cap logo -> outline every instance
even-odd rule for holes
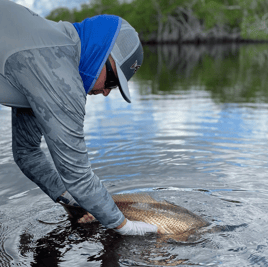
[[[142,65],[138,65],[137,60],[136,60],[134,64],[130,67],[130,69],[134,69],[134,75],[137,71],[141,66]]]

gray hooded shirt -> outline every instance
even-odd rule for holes
[[[79,65],[81,49],[80,39],[73,25],[68,22],[53,22],[40,17],[35,13],[24,7],[7,0],[0,0],[0,103],[12,106],[12,145],[14,158],[23,173],[34,182],[55,201],[66,190],[72,195],[79,205],[89,212],[107,228],[113,228],[123,223],[124,217],[103,185],[91,169],[83,132],[86,99],[86,95],[78,69]],[[49,162],[40,148],[41,136],[44,136],[54,163],[54,165]]]

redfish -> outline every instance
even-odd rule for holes
[[[118,194],[112,196],[116,204],[127,219],[134,221],[141,221],[155,225],[164,230],[165,234],[170,238],[183,241],[187,240],[188,236],[194,233],[201,228],[210,225],[205,219],[184,208],[168,202],[164,201],[159,202],[147,194]],[[78,218],[82,217],[85,213],[84,209],[77,207],[70,206],[65,204],[64,207],[68,213]],[[92,215],[92,221],[90,222],[96,221]]]

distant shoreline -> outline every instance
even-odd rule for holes
[[[147,41],[141,40],[142,44],[147,45],[179,45],[188,44],[199,45],[203,45],[208,44],[206,45],[221,44],[233,44],[231,43],[238,44],[263,44],[268,43],[268,40],[262,40],[242,39],[218,39],[210,40],[212,39],[208,39],[206,40],[196,40],[179,42],[177,41],[163,41],[159,42],[155,41]]]
[[[119,16],[127,20],[136,30],[139,34],[142,43],[149,44],[207,44],[230,43],[268,43],[268,10],[267,3],[262,0],[255,0],[253,6],[251,1],[237,0],[228,1],[216,0],[145,0],[133,0],[128,2],[116,0],[91,0],[90,3],[81,5],[81,10],[64,8],[65,7],[53,9],[46,18],[55,21],[59,21],[80,22],[87,18],[102,14],[111,14]]]

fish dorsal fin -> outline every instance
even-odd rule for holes
[[[113,195],[112,197],[115,202],[129,202],[146,203],[159,203],[149,195],[144,193],[137,193],[135,194],[121,194]]]

